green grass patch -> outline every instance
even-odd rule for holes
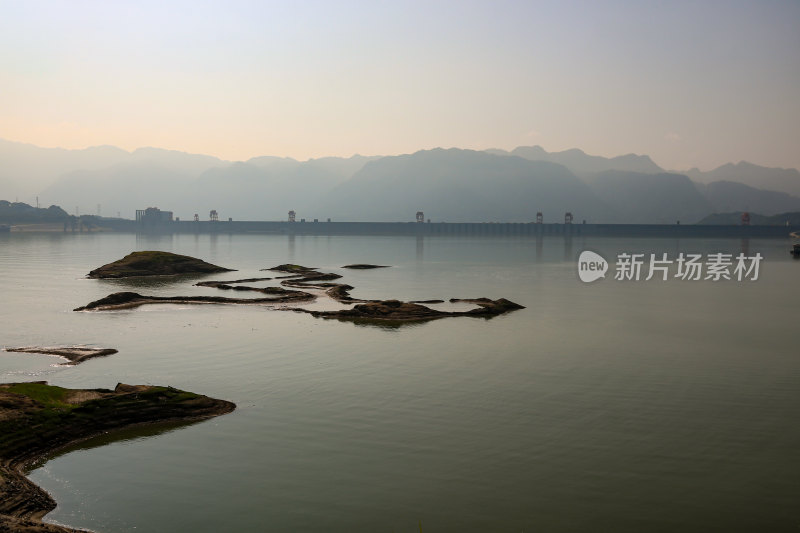
[[[66,402],[66,398],[70,391],[61,387],[36,383],[17,383],[4,389],[10,392],[26,396],[48,408],[61,407],[72,407]]]

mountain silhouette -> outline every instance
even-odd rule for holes
[[[654,163],[649,156],[632,154],[624,155],[611,158],[589,155],[579,149],[571,149],[559,152],[548,152],[539,146],[532,146],[528,147],[520,146],[509,152],[495,149],[486,151],[498,155],[513,155],[535,161],[547,161],[563,165],[576,175],[580,177],[587,177],[604,171],[613,170],[627,171],[643,173],[661,173],[665,171]]]
[[[717,181],[724,181],[740,183],[757,189],[783,192],[800,198],[800,172],[796,169],[770,168],[757,165],[748,162],[742,161],[735,164],[729,163],[707,172],[702,172],[695,168],[681,172],[696,181],[702,183],[709,183]]]
[[[496,150],[433,149],[395,156],[326,157],[304,161],[274,156],[255,157],[245,162],[230,162],[212,156],[145,147],[129,152],[109,145],[71,151],[0,140],[0,197],[35,204],[37,195],[41,205],[58,204],[70,213],[95,214],[99,207],[103,215],[132,218],[135,210],[153,206],[168,210],[185,219],[197,214],[204,219],[213,208],[223,220],[284,220],[289,209],[298,212],[298,218],[315,219],[395,221],[412,220],[418,210],[434,221],[467,222],[530,222],[540,210],[547,222],[562,222],[566,211],[572,212],[576,221],[630,223],[693,223],[712,213],[747,211],[771,214],[797,210],[800,200],[800,173],[794,169],[767,168],[745,162],[724,165],[710,172],[666,173],[647,156],[631,154],[611,158],[589,155],[578,149],[550,153],[539,146],[519,147],[512,151]]]

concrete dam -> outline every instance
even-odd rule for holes
[[[440,236],[473,236],[502,237],[513,236],[530,237],[550,235],[573,236],[707,238],[788,238],[792,232],[800,232],[800,226],[701,225],[679,224],[642,224],[488,223],[405,222],[249,221],[191,220],[153,221],[116,220],[112,223],[104,224],[116,231],[144,233],[205,234],[274,234],[297,235],[373,235]]]

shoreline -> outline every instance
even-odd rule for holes
[[[51,495],[28,479],[25,474],[32,468],[59,451],[100,435],[134,427],[176,422],[197,422],[232,412],[236,407],[234,403],[168,387],[118,384],[114,390],[102,389],[65,389],[48,385],[44,382],[0,383],[0,531],[71,533],[87,531],[43,522],[43,518],[58,505]]]

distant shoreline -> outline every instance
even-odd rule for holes
[[[72,233],[71,230],[64,231],[64,223],[24,223],[22,224],[6,224],[9,228],[9,232],[14,233]],[[113,229],[105,227],[91,228],[91,233],[108,232],[113,232]],[[84,230],[79,233],[87,233],[90,231]],[[76,230],[75,233],[80,232]]]

